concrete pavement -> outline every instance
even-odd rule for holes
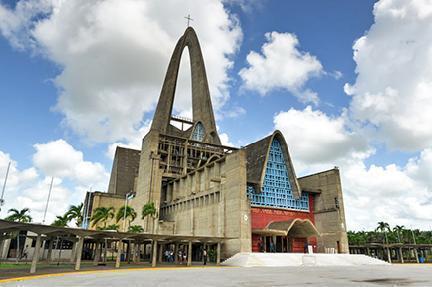
[[[0,286],[8,287],[15,286],[25,287],[48,286],[90,286],[94,287],[101,286],[105,287],[150,286],[432,286],[432,265],[393,265],[389,266],[316,267],[254,267],[248,268],[228,267],[154,268],[108,271],[74,273],[34,278],[29,280],[10,282],[0,282]]]

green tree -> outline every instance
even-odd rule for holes
[[[67,214],[66,214],[62,216],[56,216],[56,220],[51,224],[52,226],[61,227],[66,227],[68,224],[70,220]]]
[[[385,243],[389,244],[388,243],[387,232],[390,231],[390,225],[388,223],[384,222],[378,222],[378,227],[377,225],[376,231],[379,231],[384,233],[385,241]]]
[[[114,207],[110,206],[112,207],[99,207],[95,209],[93,214],[91,218],[92,224],[93,227],[99,223],[103,223],[103,228],[105,229],[108,220],[113,218],[114,216],[115,211]]]
[[[71,205],[66,213],[67,216],[69,220],[70,221],[74,219],[76,222],[77,227],[81,226],[83,219],[83,203],[81,203],[77,205]]]
[[[142,219],[149,215],[154,216],[156,215],[156,210],[155,206],[153,202],[148,202],[143,206],[142,213]]]
[[[14,209],[10,209],[9,208],[8,213],[12,213],[12,214],[6,217],[5,220],[17,222],[28,223],[32,221],[32,217],[29,214],[30,211],[29,208],[25,208],[20,210]]]
[[[128,231],[128,232],[135,233],[142,233],[144,230],[142,226],[138,225],[131,225],[133,226],[129,226]]]
[[[401,233],[402,235],[405,228],[403,225],[396,225],[393,229],[393,231],[397,234],[398,242],[401,243],[402,243],[401,237]]]
[[[137,214],[135,210],[131,207],[130,206],[126,206],[126,210],[125,211],[125,206],[122,206],[118,211],[116,215],[116,222],[118,222],[124,218],[128,221],[128,226],[130,226],[131,221],[132,221],[136,218]]]

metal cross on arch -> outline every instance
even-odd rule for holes
[[[183,18],[187,19],[187,27],[191,26],[190,25],[190,21],[194,21],[193,20],[190,16],[190,14],[188,14],[188,16]]]

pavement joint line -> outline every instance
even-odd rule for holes
[[[104,270],[98,270],[78,271],[66,272],[46,274],[34,275],[18,277],[4,279],[0,279],[0,283],[5,283],[22,281],[26,281],[30,280],[47,278],[54,277],[59,277],[69,275],[79,275],[92,274],[112,272],[138,271],[149,271],[172,270],[188,270],[193,269],[216,268],[232,268],[229,266],[193,266],[189,267],[183,266],[185,267],[179,266],[181,267],[153,267],[131,268],[116,269]]]

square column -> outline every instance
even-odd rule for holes
[[[189,241],[188,246],[188,251],[187,262],[187,266],[191,266],[192,264],[192,241]]]
[[[153,240],[152,245],[152,267],[156,267],[157,255],[157,240]]]
[[[80,267],[82,254],[84,239],[84,237],[82,236],[80,236],[78,242],[77,241],[76,253],[75,270],[78,271],[80,270]]]
[[[217,253],[216,264],[219,265],[220,265],[220,261],[221,257],[220,254],[221,256],[221,244],[219,241],[217,244]]]
[[[47,259],[47,263],[50,264],[52,260],[52,252],[54,241],[53,237],[48,240],[50,241],[48,246]]]
[[[73,244],[71,253],[70,262],[73,263],[75,262],[76,257],[77,241],[74,241]]]
[[[95,250],[95,254],[94,258],[93,265],[98,265],[99,261],[100,261],[101,249],[101,244],[102,243],[98,242],[96,244]]]
[[[123,245],[123,243],[121,239],[118,242],[118,244],[116,260],[115,268],[120,268],[121,258],[122,251]]]
[[[32,259],[31,270],[30,268],[30,273],[35,273],[36,271],[37,264],[39,256],[41,245],[41,234],[38,234],[37,236],[36,243]]]

